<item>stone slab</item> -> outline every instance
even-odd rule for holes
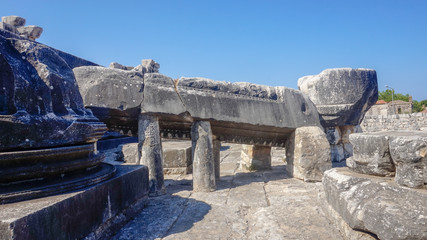
[[[395,172],[395,167],[390,155],[389,142],[389,133],[384,132],[382,133],[362,133],[354,134],[350,135],[350,141],[353,146],[353,156],[347,160],[347,166],[352,170],[356,172],[361,173],[380,176],[394,176]]]
[[[324,173],[323,184],[326,199],[329,204],[345,221],[351,228],[369,232],[374,234],[380,239],[427,239],[427,190],[423,189],[414,189],[400,186],[394,183],[393,179],[389,177],[380,177],[355,173],[346,168],[334,168]]]
[[[146,167],[142,166],[117,166],[117,174],[113,178],[83,190],[64,194],[14,203],[0,205],[0,239],[79,239],[83,238],[90,239],[104,239],[111,235],[120,227],[138,213],[146,204],[148,193],[148,171]]]

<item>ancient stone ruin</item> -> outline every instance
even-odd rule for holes
[[[366,111],[376,102],[378,97],[376,75],[375,70],[363,69],[344,69],[327,69],[317,75],[301,77],[298,81],[298,87],[303,93],[307,94],[316,106],[321,117],[321,122],[326,134],[331,147],[331,154],[332,162],[341,166],[345,165],[345,160],[353,155],[353,148],[349,140],[349,134],[361,132],[360,124]]]
[[[26,21],[24,18],[17,16],[5,16],[1,18],[0,27],[0,29],[4,30],[8,32],[11,32],[22,37],[27,38],[31,40],[34,40],[40,37],[43,31],[44,30],[40,27],[32,25],[28,26],[25,26]]]
[[[148,185],[144,187],[144,176],[147,177],[146,168],[141,166],[130,169],[103,163],[104,155],[97,151],[96,143],[104,134],[107,129],[105,124],[99,121],[89,109],[85,108],[71,66],[96,65],[34,41],[35,35],[18,34],[12,29],[0,30],[0,216],[0,239],[42,239],[81,238],[126,219],[117,217],[128,210],[140,209],[147,196]],[[15,26],[19,33],[26,20],[18,17],[3,17],[3,26]],[[136,188],[123,188],[119,186],[133,178],[141,178],[141,184]],[[108,216],[104,215],[105,211],[111,212]],[[52,227],[53,222],[60,227]],[[126,193],[125,200],[121,195]]]
[[[385,131],[374,133],[359,133],[350,135],[350,141],[354,147],[354,155],[346,161],[349,168],[337,168],[326,171],[323,180],[324,191],[327,203],[328,212],[335,217],[343,220],[342,227],[356,229],[375,234],[379,239],[427,239],[427,220],[424,214],[427,212],[427,156],[427,133],[410,131]]]
[[[35,28],[24,30],[25,19],[15,16],[3,17],[0,28],[0,239],[27,239],[31,235],[39,239],[64,239],[77,238],[100,239],[107,238],[144,207],[149,196],[158,196],[166,193],[164,174],[173,172],[192,173],[192,192],[211,192],[216,190],[220,176],[220,143],[243,143],[240,166],[252,171],[271,170],[271,149],[278,146],[285,149],[286,172],[289,176],[308,182],[322,182],[324,190],[319,195],[323,209],[348,239],[357,236],[368,240],[374,235],[382,239],[427,239],[426,231],[427,137],[425,132],[394,131],[374,133],[361,133],[360,124],[366,112],[378,98],[377,74],[373,69],[330,68],[317,75],[303,77],[298,80],[299,90],[246,83],[231,83],[196,77],[173,79],[159,73],[160,65],[151,59],[142,60],[137,67],[125,66],[114,62],[107,68],[34,41],[40,35]],[[106,144],[123,141],[125,135],[133,137],[129,145],[121,145],[119,151],[128,164],[114,166],[103,161],[105,157],[98,149],[100,138]],[[190,140],[191,144],[171,144],[166,149],[163,143],[171,139]],[[332,168],[333,164],[349,167]]]

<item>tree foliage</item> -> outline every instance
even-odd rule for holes
[[[427,105],[427,100],[423,100],[419,102],[419,101],[414,100],[413,103],[413,112],[420,112],[424,110],[424,106],[425,108]]]
[[[394,93],[394,95],[393,96],[393,91],[389,89],[384,90],[386,91],[380,91],[379,94],[378,100],[383,100],[387,102],[391,102],[393,97],[393,100],[398,100],[407,101],[408,103],[409,99],[409,94],[404,94],[406,95],[399,93]]]
[[[393,96],[393,100],[396,100],[409,101],[409,94],[393,93],[394,92],[390,89],[386,89],[385,91],[379,91],[378,96],[378,100],[383,100],[387,102],[391,102],[392,100],[392,94]],[[427,106],[427,100],[418,101],[414,100],[413,103],[413,112],[420,112],[424,110],[423,106]]]

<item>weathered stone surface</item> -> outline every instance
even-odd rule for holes
[[[409,131],[405,132],[401,131],[399,132],[391,132],[390,141],[389,143],[391,156],[396,167],[396,172],[395,181],[397,184],[415,188],[427,187],[427,132],[417,131]]]
[[[135,71],[126,71],[118,69],[106,68],[98,66],[83,66],[72,69],[78,83],[79,88],[84,101],[85,106],[92,106],[115,109],[125,110],[135,108],[139,108],[144,96],[143,94],[144,86],[144,78],[143,74]]]
[[[267,170],[271,169],[271,147],[267,146],[247,145],[243,145],[241,154],[241,158],[240,167],[249,170]]]
[[[150,199],[149,204],[141,213],[120,230],[113,240],[144,239],[162,239],[166,240],[187,239],[328,239],[340,240],[344,239],[337,228],[330,223],[319,207],[317,194],[321,187],[321,183],[308,183],[286,176],[282,154],[272,155],[272,170],[257,172],[249,172],[238,168],[241,151],[241,144],[234,144],[222,143],[221,160],[221,181],[217,182],[218,190],[214,192],[191,192],[191,175],[178,176],[168,175],[166,181],[168,194]]]
[[[19,32],[21,36],[23,36],[32,40],[34,40],[40,37],[43,31],[42,27],[31,25],[29,26],[17,27],[17,31]]]
[[[427,190],[423,189],[413,189],[399,186],[394,184],[391,178],[365,175],[352,172],[345,168],[335,168],[324,172],[323,183],[325,194],[327,201],[333,208],[347,223],[352,228],[370,232],[376,235],[381,239],[427,239],[427,204]]]
[[[257,125],[269,126],[294,129],[303,126],[319,126],[318,115],[315,107],[309,99],[298,91],[289,88],[281,87],[272,87],[246,83],[234,83],[215,81],[203,78],[180,78],[177,83],[177,91],[186,109],[193,118],[210,119],[214,120]],[[266,114],[259,114],[261,109]]]
[[[160,116],[163,137],[189,138],[191,124],[196,119],[211,121],[213,134],[221,141],[273,146],[284,146],[286,139],[295,128],[302,126],[320,126],[318,114],[315,107],[310,100],[298,91],[282,87],[272,87],[243,83],[230,83],[198,78],[184,78],[175,81],[170,78],[157,73],[145,73],[141,82],[141,88],[131,90],[127,89],[130,79],[126,74],[136,74],[136,71],[125,71],[95,67],[83,67],[74,69],[86,106],[90,106],[96,115],[107,124],[109,128],[124,127],[135,128],[135,119],[140,107],[140,112]],[[122,93],[108,93],[107,88],[110,82],[114,82],[116,90]],[[135,104],[117,104],[131,102],[135,100],[134,94],[139,94],[141,101],[135,101]],[[258,114],[261,108],[265,114]],[[111,79],[104,75],[112,75]],[[118,131],[122,129],[113,129]]]
[[[107,239],[113,234],[122,226],[139,213],[146,204],[148,195],[148,169],[144,166],[117,166],[117,174],[114,178],[83,190],[47,197],[14,203],[0,205],[0,239],[81,239],[85,237],[88,239]]]
[[[2,137],[0,141],[0,151],[11,149],[34,148],[94,142],[102,136],[106,129],[104,124],[100,123],[93,115],[91,111],[84,108],[82,99],[72,71],[64,60],[58,55],[57,51],[47,46],[23,39],[7,39],[0,35],[0,114],[4,116],[0,117],[0,133]]]
[[[149,170],[149,189],[151,195],[157,195],[164,194],[165,190],[163,168],[162,145],[160,135],[160,131],[159,126],[158,117],[148,115],[144,114],[141,114],[138,121],[138,152],[139,162],[137,163],[147,166]]]
[[[332,126],[358,125],[362,120],[366,111],[376,102],[378,95],[378,89],[376,72],[373,70],[363,69],[339,68],[337,69],[327,69],[316,75],[302,77],[298,81],[298,87],[303,93],[307,94],[316,106],[320,115],[322,116],[322,125],[327,127]]]
[[[348,240],[373,240],[378,239],[371,233],[366,232],[357,230],[358,229],[352,229],[347,223],[341,216],[326,200],[324,191],[320,191],[318,195],[318,198],[319,204],[324,213],[328,219],[330,221],[335,225],[337,229],[343,237],[343,239]]]
[[[207,192],[216,190],[215,169],[214,165],[213,152],[213,144],[211,127],[209,122],[205,121],[196,121],[193,125],[191,130],[192,140],[192,148],[193,170],[193,191],[198,192]]]
[[[180,96],[176,93],[175,84],[173,79],[160,74],[154,73],[149,74],[144,74],[144,99],[141,104],[141,112],[160,114],[184,115],[186,111],[186,107],[184,106]]]
[[[290,176],[308,181],[322,181],[323,172],[331,168],[332,166],[330,159],[330,146],[325,134],[321,128],[317,127],[302,127],[296,129],[289,138],[286,143],[286,151],[287,171]]]
[[[352,170],[356,172],[361,173],[380,176],[394,176],[395,172],[395,168],[394,164],[390,155],[389,142],[389,133],[359,133],[350,135],[350,141],[353,146],[353,157],[347,159],[347,166]]]
[[[7,24],[10,24],[11,26],[18,27],[24,26],[26,21],[24,18],[17,16],[3,16],[1,19],[1,21]]]

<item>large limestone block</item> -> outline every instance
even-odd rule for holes
[[[177,81],[176,88],[181,100],[189,114],[194,118],[209,119],[219,121],[239,123],[244,123],[254,125],[269,126],[294,129],[303,126],[320,126],[317,110],[313,103],[303,94],[296,90],[283,87],[274,87],[245,83],[233,83],[218,81],[202,78],[182,78]]]
[[[332,167],[330,149],[329,143],[323,130],[318,127],[302,127],[296,129],[289,138],[286,143],[286,152],[287,170],[290,176],[301,179],[305,181],[322,181],[323,172]]]
[[[350,141],[353,146],[353,157],[347,159],[347,166],[352,170],[356,172],[361,173],[380,176],[394,176],[395,172],[395,168],[394,164],[390,155],[389,142],[389,133],[380,132],[378,133],[359,133],[350,135]]]
[[[82,66],[73,69],[74,74],[78,83],[80,91],[84,101],[85,106],[93,106],[114,109],[124,110],[134,108],[138,108],[143,100],[144,80],[143,74],[135,71],[127,71],[119,69],[107,68],[99,66]]]
[[[179,115],[183,116],[186,115],[186,108],[183,103],[181,98],[177,92],[175,87],[175,83],[173,79],[157,73],[146,73],[144,76],[144,97],[143,101],[141,105],[141,112],[160,114],[166,114]]]
[[[323,184],[326,199],[331,206],[346,222],[351,228],[370,232],[376,235],[381,239],[427,239],[427,190],[423,189],[413,189],[399,186],[393,183],[391,178],[385,177],[379,177],[355,173],[345,168],[334,168],[324,173]]]
[[[391,156],[396,166],[396,172],[395,181],[397,184],[415,188],[426,187],[427,185],[427,132],[417,131],[411,131],[405,132],[399,131],[401,132],[391,132],[390,143],[389,142]]]
[[[364,69],[338,68],[336,69],[327,69],[316,75],[307,76],[303,77],[298,80],[298,87],[303,93],[307,94],[316,106],[322,118],[322,126],[334,126],[359,125],[366,111],[377,101],[378,93],[377,76],[375,70]]]

